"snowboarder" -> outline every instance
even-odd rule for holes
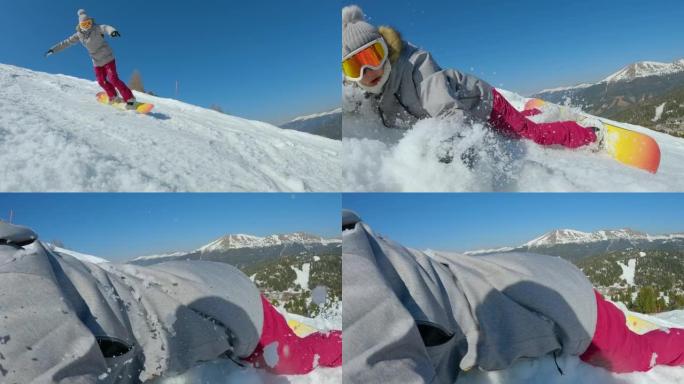
[[[113,38],[120,37],[120,33],[114,27],[107,25],[95,23],[95,20],[88,16],[85,10],[81,9],[77,13],[79,21],[74,34],[65,40],[55,45],[45,53],[46,57],[70,47],[80,41],[86,48],[92,60],[97,81],[107,94],[110,103],[116,103],[124,101],[128,109],[134,109],[136,100],[132,92],[126,84],[119,79],[117,71],[115,58],[112,50],[105,39],[105,34]],[[121,96],[117,96],[117,89]]]
[[[0,222],[0,377],[0,382],[15,383],[39,382],[44,383],[137,383],[161,377],[167,373],[180,373],[202,362],[220,359],[236,370],[248,363],[277,374],[304,374],[319,366],[341,366],[341,332],[317,333],[301,338],[294,334],[281,314],[276,311],[247,276],[228,264],[203,261],[183,261],[162,263],[151,266],[109,263],[96,264],[56,252],[38,240],[38,236],[28,228]]]
[[[353,212],[343,210],[343,283],[345,306],[344,320],[343,373],[345,382],[455,383],[459,373],[476,367],[488,371],[505,369],[521,358],[533,358],[548,355],[558,356],[573,355],[588,363],[616,372],[648,371],[655,365],[684,365],[684,329],[655,330],[640,336],[627,328],[624,314],[611,302],[604,300],[578,268],[561,258],[525,253],[494,254],[475,257],[456,253],[426,252],[406,248],[376,233]]]
[[[498,90],[482,80],[453,69],[442,70],[429,53],[403,40],[399,32],[390,27],[377,28],[366,21],[362,10],[356,4],[342,8],[342,69],[346,80],[359,87],[368,95],[372,96],[385,126],[390,127],[409,128],[419,119],[434,117],[459,116],[473,121],[486,122],[500,132],[509,136],[529,139],[540,145],[560,145],[570,148],[577,148],[597,141],[597,134],[601,135],[600,129],[591,127],[585,128],[573,121],[545,123],[536,123],[527,118],[526,114],[517,111],[501,94]]]

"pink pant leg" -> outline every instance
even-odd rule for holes
[[[124,82],[119,79],[116,67],[115,59],[110,62],[103,67],[105,68],[108,80],[114,85],[119,92],[122,98],[126,101],[130,100],[134,98],[132,92]]]
[[[531,140],[540,145],[553,145],[557,144],[570,148],[576,148],[594,142],[596,139],[594,132],[572,121],[544,123],[536,123],[526,117],[529,113],[521,112],[517,110],[495,89],[493,89],[493,109],[489,120],[490,124],[504,133],[516,137],[522,137]]]
[[[342,345],[341,332],[335,331],[328,334],[315,333],[303,338],[298,337],[289,327],[285,318],[270,304],[262,294],[261,298],[264,315],[264,320],[262,334],[256,349],[246,360],[254,364],[260,368],[264,368],[274,373],[281,374],[306,374],[318,366],[334,367],[342,365]],[[265,356],[268,349],[272,348],[277,341],[277,364],[272,364],[274,359]]]
[[[108,96],[110,100],[117,96],[116,90],[112,84],[107,81],[106,76],[106,68],[103,66],[99,67],[94,67],[95,72],[97,81],[100,86],[104,89]]]
[[[669,332],[656,330],[640,335],[633,332],[627,327],[624,313],[614,305],[604,299],[599,293],[595,292],[597,304],[597,326],[591,343],[588,348],[580,357],[583,361],[618,373],[650,370],[655,365],[684,365],[684,329],[670,328]]]

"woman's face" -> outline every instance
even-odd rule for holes
[[[384,73],[384,69],[382,68],[374,70],[370,68],[365,68],[363,76],[360,82],[361,84],[368,87],[372,87],[378,84],[382,77]]]

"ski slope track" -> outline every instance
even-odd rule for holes
[[[175,100],[138,93],[134,94],[140,101],[153,103],[156,108],[148,115],[140,115],[130,111],[120,111],[98,103],[94,97],[101,89],[96,82],[63,75],[53,75],[4,64],[0,64],[0,191],[305,191],[338,191],[341,186],[340,142],[292,130],[285,130],[266,123],[238,118]]]
[[[577,192],[606,191],[684,191],[684,139],[678,138],[642,127],[616,122],[612,124],[648,134],[656,140],[661,150],[661,163],[657,173],[653,174],[621,164],[604,153],[595,153],[586,148],[568,149],[557,147],[544,147],[527,140],[508,140],[482,124],[432,118],[419,121],[408,130],[385,128],[371,105],[355,87],[344,86],[343,165],[344,191],[472,191],[554,191]],[[527,99],[515,93],[499,90],[517,109],[522,110]],[[469,166],[459,159],[463,156],[477,159]],[[447,154],[455,159],[450,163],[439,162]]]

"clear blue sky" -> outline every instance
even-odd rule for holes
[[[339,194],[260,194],[256,193],[238,194],[170,194],[39,194],[0,194],[0,218],[8,220],[10,210],[14,211],[14,223],[31,227],[44,241],[61,240],[69,249],[113,260],[122,260],[135,256],[174,251],[183,251],[195,249],[212,241],[225,234],[242,233],[262,236],[271,234],[303,231],[329,237],[340,237],[340,215],[341,203]]]
[[[534,0],[514,1],[492,0],[469,1],[425,0],[358,0],[352,3],[360,5],[375,25],[392,25],[402,32],[405,39],[432,52],[440,65],[446,68],[455,68],[475,74],[497,86],[524,94],[528,94],[546,88],[599,80],[632,62],[644,60],[669,62],[684,57],[684,2],[677,0],[585,0],[563,1]]]
[[[146,88],[161,96],[174,97],[176,79],[180,81],[179,99],[202,107],[217,104],[230,114],[277,123],[299,115],[318,112],[340,106],[340,2],[311,0],[277,1],[271,0],[241,1],[206,0],[202,1],[168,1],[22,0],[0,2],[0,62],[51,73],[61,73],[94,80],[91,62],[85,50],[80,44],[47,59],[42,56],[51,46],[73,34],[78,21],[76,11],[83,7],[97,22],[114,26],[119,29],[122,37],[111,41],[121,78],[128,82],[134,69],[140,70]]]
[[[342,206],[355,211],[377,232],[403,244],[414,248],[461,251],[494,247],[520,245],[550,230],[567,228],[590,232],[601,229],[631,228],[652,234],[684,232],[684,194],[661,194],[619,193],[615,194],[593,193],[589,194],[547,193],[540,194],[522,193],[499,193],[403,194],[344,194]]]

